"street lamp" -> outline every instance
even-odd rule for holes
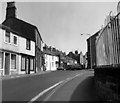
[[[80,34],[83,35],[89,35],[90,45],[90,67],[92,70],[92,53],[91,46],[92,48],[91,41],[92,43],[91,38],[91,34]]]

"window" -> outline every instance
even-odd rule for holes
[[[10,43],[10,32],[6,31],[5,34],[5,42]]]
[[[11,55],[11,69],[16,69],[16,55],[12,54]]]
[[[0,52],[0,69],[4,68],[3,67],[3,52]]]
[[[45,54],[45,58],[47,59],[47,54]]]
[[[22,57],[21,61],[22,59],[21,64],[21,70],[25,70],[25,57]]]
[[[54,62],[52,62],[52,67],[54,67]]]
[[[54,56],[52,56],[52,60],[54,60]]]
[[[30,50],[30,40],[28,39],[26,39],[26,49],[29,50]]]
[[[45,64],[46,68],[48,65],[47,61]]]
[[[30,62],[30,70],[34,70],[34,61],[31,57]]]
[[[17,36],[13,36],[13,42],[16,46],[17,44]]]

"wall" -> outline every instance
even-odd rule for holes
[[[3,49],[16,52],[19,52],[19,46],[19,42],[18,44],[18,45],[14,45],[13,42],[13,35],[18,36],[12,33],[10,33],[11,39],[10,38],[11,42],[10,43],[6,43],[5,40],[5,30],[0,30],[0,40],[1,38],[0,43],[0,49]],[[19,41],[19,37],[18,39],[18,43]]]
[[[1,70],[3,73],[2,72],[3,76],[4,74],[5,71],[4,71],[5,65],[5,53],[9,53],[10,55],[10,72],[9,73],[10,75],[17,74],[19,70],[19,54],[18,56],[19,50],[19,42],[18,44],[19,40],[19,37],[16,35],[10,32],[10,43],[5,42],[5,30],[1,29],[0,30],[0,49],[2,53],[3,51],[3,69]],[[11,54],[15,54],[16,56],[16,69],[11,69]],[[13,36],[16,36],[18,41],[16,46],[14,43],[13,45]],[[1,75],[1,72],[0,74]]]
[[[20,37],[19,38],[19,52],[25,54],[33,56],[35,56],[35,42],[34,41],[30,41],[31,43],[31,49],[29,50],[26,49],[26,38]]]
[[[45,54],[45,61],[46,71],[50,71],[49,70],[53,71],[57,70],[58,65],[57,67],[56,62],[57,61],[59,61],[59,58],[57,56],[53,56],[51,55]],[[46,56],[47,56],[47,57],[46,58]]]

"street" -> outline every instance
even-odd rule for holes
[[[28,102],[32,100],[37,101],[75,101],[88,101],[95,100],[94,95],[95,97],[95,91],[93,78],[94,74],[93,71],[86,70],[79,70],[77,71],[57,71],[51,72],[44,74],[37,75],[25,77],[16,78],[8,79],[4,79],[2,82],[2,101],[23,101]],[[61,81],[62,81],[60,84],[55,87],[44,93],[39,98],[39,95],[38,94],[42,92],[48,88],[54,85]],[[34,99],[35,97],[36,99]],[[37,95],[37,98],[36,97]]]

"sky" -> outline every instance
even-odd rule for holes
[[[55,2],[49,2],[46,0],[45,1],[45,2],[33,0],[30,0],[33,2],[25,2],[29,0],[26,0],[20,2],[17,0],[13,0],[16,1],[17,14],[17,18],[21,19],[31,24],[36,26],[41,34],[41,36],[44,42],[45,43],[49,46],[55,47],[56,48],[64,52],[69,53],[67,52],[78,50],[79,52],[82,51],[84,55],[87,50],[87,44],[86,39],[90,36],[86,34],[90,34],[92,35],[98,31],[104,23],[104,21],[106,17],[109,13],[111,11],[113,11],[113,13],[116,13],[117,9],[117,4],[118,2],[109,1],[103,2],[102,0],[97,2],[93,1],[94,2],[85,2],[81,1],[79,2],[75,0],[74,1],[74,2],[70,0],[66,0],[66,2],[59,2],[61,1]],[[0,2],[0,23],[1,23],[5,20],[6,10],[7,3],[5,2],[6,0],[4,2]],[[81,34],[85,34],[83,35],[81,37]],[[8,0],[10,1],[12,0]]]

